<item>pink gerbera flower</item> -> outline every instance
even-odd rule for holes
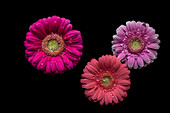
[[[70,24],[70,20],[56,16],[46,18],[40,19],[36,22],[32,24],[29,29],[30,31],[31,32],[27,32],[25,44],[26,49],[25,54],[26,57],[31,64],[39,70],[44,70],[45,73],[62,73],[67,69],[71,69],[77,64],[80,59],[82,55],[82,51],[83,47],[82,45],[83,41],[82,40],[80,31],[74,30],[72,30],[72,25]]]
[[[155,30],[151,27],[148,26],[150,25],[142,22],[137,22],[133,21],[129,22],[129,20],[126,24],[126,26],[122,25],[116,30],[117,34],[113,36],[114,41],[113,39],[112,44],[113,44],[112,48],[113,54],[117,55],[119,59],[120,60],[126,63],[129,68],[135,68],[133,69],[141,68],[151,63],[157,56],[157,52],[155,51],[159,49],[159,46],[160,40],[156,39],[158,38],[158,34],[155,34]]]
[[[85,95],[87,96],[89,100],[100,101],[101,106],[102,105],[105,103],[107,106],[110,102],[113,105],[119,103],[119,99],[121,101],[123,101],[123,98],[127,96],[127,95],[126,91],[130,88],[131,80],[130,82],[129,75],[130,71],[126,68],[126,64],[122,64],[114,54],[114,56],[108,55],[100,57],[98,61],[96,59],[92,59],[91,62],[88,62],[83,71],[85,73],[81,75],[82,77],[83,78],[79,81],[84,84],[81,86],[86,89],[85,91]]]

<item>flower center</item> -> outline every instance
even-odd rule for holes
[[[104,88],[111,88],[112,87],[114,82],[115,82],[113,75],[108,72],[106,72],[99,75],[99,85],[103,87]]]
[[[52,39],[48,41],[47,48],[51,51],[53,52],[57,50],[59,46],[59,45],[56,39]]]
[[[102,78],[102,80],[103,84],[108,85],[111,81],[109,76],[106,76]]]
[[[51,34],[46,36],[42,42],[42,49],[47,55],[52,56],[56,56],[62,53],[64,49],[65,45],[63,40],[62,37],[61,37],[57,34],[52,34],[54,33]]]
[[[144,48],[144,42],[141,38],[137,37],[132,37],[132,38],[128,40],[127,44],[128,46],[129,52],[133,53],[137,53],[142,51]]]

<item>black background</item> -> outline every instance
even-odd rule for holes
[[[168,64],[168,55],[169,47],[168,49],[169,31],[169,25],[168,8],[165,4],[159,3],[148,3],[142,2],[131,4],[131,2],[127,3],[110,2],[110,3],[101,2],[75,1],[41,1],[27,1],[15,0],[9,3],[8,6],[9,12],[7,13],[10,25],[8,34],[11,35],[11,40],[14,45],[10,54],[13,54],[11,66],[12,70],[7,69],[9,73],[12,72],[12,74],[7,75],[9,88],[8,90],[7,105],[10,105],[9,109],[21,111],[38,111],[69,112],[112,112],[116,113],[127,112],[131,112],[162,111],[165,103],[164,100],[168,100],[168,88],[165,88],[168,82],[166,82],[169,73],[166,73],[169,67],[165,64]],[[112,36],[116,33],[116,29],[121,25],[131,20],[140,21],[148,23],[156,30],[156,33],[160,35],[159,38],[161,41],[157,59],[146,67],[137,70],[131,69],[130,77],[132,82],[131,87],[127,92],[128,96],[123,101],[116,105],[100,106],[99,102],[88,101],[84,94],[84,89],[81,88],[80,79],[86,64],[93,58],[98,59],[101,55],[112,54],[111,47]],[[73,29],[81,31],[84,49],[83,50],[83,54],[77,66],[61,75],[44,74],[43,71],[39,71],[30,64],[25,57],[25,52],[24,42],[26,34],[29,30],[29,26],[41,18],[46,18],[54,15],[63,17],[71,20],[71,24],[73,25]]]

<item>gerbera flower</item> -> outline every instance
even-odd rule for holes
[[[77,64],[80,59],[82,55],[82,51],[83,47],[82,45],[83,41],[82,40],[80,31],[74,30],[72,30],[72,25],[70,24],[70,20],[56,16],[40,19],[29,27],[30,32],[27,32],[26,36],[25,47],[26,47],[25,54],[26,57],[31,64],[39,70],[44,70],[45,73],[62,73],[67,69],[71,69]]]
[[[94,102],[99,101],[100,101],[100,105],[102,105],[105,103],[107,106],[110,102],[113,105],[119,103],[119,99],[121,102],[127,95],[126,91],[130,88],[130,86],[131,82],[128,74],[131,72],[126,68],[126,64],[122,64],[116,56],[107,55],[105,56],[100,57],[98,61],[96,59],[92,59],[91,62],[88,62],[83,71],[85,73],[81,75],[82,77],[83,78],[79,81],[84,84],[81,86],[86,89],[85,91],[85,95],[87,96],[89,100],[94,100]]]
[[[126,63],[129,68],[135,68],[133,69],[141,68],[151,63],[157,56],[157,54],[156,50],[160,49],[159,48],[159,46],[160,40],[156,39],[158,38],[158,34],[155,34],[155,30],[151,27],[148,26],[150,25],[142,22],[128,21],[126,24],[126,26],[122,25],[116,30],[117,34],[113,36],[114,41],[113,39],[112,44],[113,44],[112,48],[113,54],[115,54],[119,59],[120,60]]]

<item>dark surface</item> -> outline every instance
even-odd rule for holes
[[[14,18],[11,21],[13,25],[9,28],[13,30],[13,35],[12,40],[14,43],[14,49],[16,50],[11,52],[14,54],[12,66],[14,70],[9,78],[11,79],[10,86],[7,103],[14,107],[10,109],[25,111],[38,111],[51,110],[54,112],[58,111],[63,112],[110,112],[117,113],[130,112],[135,113],[140,111],[143,112],[150,111],[148,112],[163,110],[160,106],[164,103],[163,100],[166,99],[166,91],[163,87],[167,84],[165,81],[168,74],[164,71],[169,68],[165,63],[168,62],[166,50],[168,50],[168,38],[170,38],[166,33],[170,30],[165,28],[168,24],[169,18],[167,15],[168,11],[168,7],[157,8],[165,5],[160,4],[157,6],[151,6],[154,4],[141,5],[143,9],[139,6],[128,8],[124,3],[125,7],[116,3],[103,3],[71,2],[67,2],[61,3],[57,1],[53,2],[46,1],[44,2],[30,2],[32,1],[22,2],[18,0],[9,4],[10,11],[9,15]],[[80,79],[86,64],[93,58],[98,59],[101,55],[112,54],[111,47],[112,36],[116,33],[116,30],[120,25],[132,20],[149,23],[156,31],[156,33],[160,35],[159,39],[161,40],[160,48],[158,51],[158,58],[151,64],[141,69],[136,70],[132,69],[130,75],[131,80],[132,82],[131,87],[128,91],[128,97],[124,99],[124,101],[116,105],[100,106],[98,102],[88,101],[84,94],[84,89],[81,88]],[[25,57],[25,50],[24,43],[26,32],[29,32],[29,26],[41,18],[46,18],[55,15],[66,18],[71,20],[71,24],[73,25],[73,29],[81,31],[84,49],[83,50],[83,55],[77,66],[73,70],[67,71],[62,75],[56,75],[44,74],[43,71],[39,71],[30,64]],[[161,96],[165,94],[165,98]]]

